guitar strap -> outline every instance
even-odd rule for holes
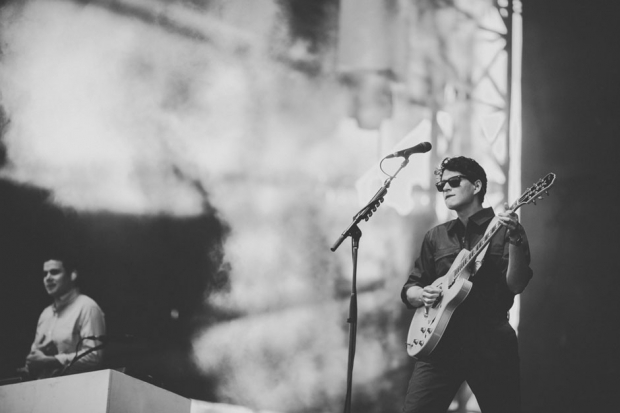
[[[485,256],[488,248],[490,244],[490,241],[478,255],[477,254],[474,265],[474,270],[470,277],[474,276],[482,265]],[[487,227],[485,232],[483,238],[487,236],[491,232],[493,228],[499,220],[495,215]]]

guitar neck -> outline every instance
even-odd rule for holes
[[[458,269],[458,272],[470,265],[482,251],[489,243],[491,239],[499,229],[502,225],[497,221],[493,226],[475,246],[465,258],[462,262]]]
[[[474,247],[469,253],[461,262],[454,273],[455,274],[454,278],[456,279],[461,272],[470,265],[489,243],[491,239],[496,233],[502,225],[498,220],[490,230],[486,231],[483,237]],[[517,204],[513,204],[510,208],[513,212],[517,210],[519,206]]]

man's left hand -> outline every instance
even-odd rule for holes
[[[503,207],[507,208],[505,212],[498,213],[497,216],[501,224],[507,227],[510,237],[517,236],[520,232],[521,224],[520,226],[518,215],[513,211],[508,209],[508,205],[506,202]]]

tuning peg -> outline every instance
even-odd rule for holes
[[[542,195],[541,195],[537,198],[540,200],[544,199]]]
[[[536,200],[532,200],[532,202],[535,206],[536,204]]]

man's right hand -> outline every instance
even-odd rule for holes
[[[433,287],[432,285],[428,285],[422,289],[421,294],[421,300],[424,306],[428,307],[432,306],[442,293],[441,289]]]
[[[431,284],[423,288],[419,286],[411,286],[407,291],[407,298],[410,304],[415,307],[427,306],[432,306],[441,294],[442,290],[438,288],[433,287]]]
[[[28,379],[32,377],[30,372],[27,366],[23,366],[16,369],[16,374],[24,379]]]

